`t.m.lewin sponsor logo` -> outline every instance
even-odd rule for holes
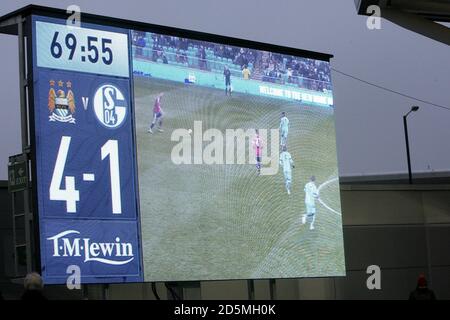
[[[97,262],[110,265],[123,265],[131,262],[134,258],[133,251],[133,247],[131,243],[121,242],[120,238],[116,237],[113,242],[95,242],[88,238],[79,237],[80,232],[75,230],[68,230],[57,234],[54,236],[46,239],[53,242],[53,257],[78,257],[83,258],[85,263],[90,262]]]

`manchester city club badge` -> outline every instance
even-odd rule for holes
[[[74,94],[72,90],[72,84],[70,81],[64,82],[62,80],[58,81],[58,87],[56,90],[55,87],[56,81],[52,80],[50,82],[50,87],[48,95],[48,107],[51,114],[49,117],[49,121],[54,122],[56,121],[66,123],[71,123],[75,124],[75,120],[74,115],[76,107],[75,104],[75,98]],[[67,92],[64,89],[64,85],[66,86]]]

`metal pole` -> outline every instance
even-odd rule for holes
[[[254,284],[254,280],[247,280],[248,294],[248,299],[251,300],[255,300],[255,293]]]
[[[270,300],[275,300],[276,298],[276,281],[275,279],[271,279],[269,280]]]
[[[427,220],[426,213],[424,213],[424,222],[426,241],[427,259],[428,279],[428,286],[432,288],[432,268],[431,257],[430,244],[429,229],[429,225]]]
[[[102,290],[102,300],[109,300],[110,298],[110,293],[109,288],[110,290],[109,284],[104,284],[101,286]]]
[[[409,141],[407,123],[407,115],[405,115],[404,117],[403,115],[403,120],[405,136],[406,148],[407,156],[408,172],[409,184],[412,184],[412,178],[411,165],[410,156]]]
[[[85,300],[89,300],[88,285],[82,284],[81,291],[82,295],[82,299]]]
[[[26,61],[24,43],[23,20],[21,16],[19,16],[17,21],[18,27],[19,72],[20,94],[21,125],[22,137],[22,151],[27,167],[29,166],[28,159],[29,144],[28,133],[28,116],[26,98],[27,77],[25,73],[25,63]],[[27,271],[28,273],[33,271],[32,245],[31,240],[32,236],[31,233],[33,229],[32,226],[32,216],[30,210],[30,192],[29,187],[24,190],[24,209],[25,225],[26,247]],[[27,179],[29,179],[29,171],[27,168]]]
[[[17,243],[16,220],[15,214],[16,210],[15,206],[16,198],[16,193],[12,193],[11,196],[12,202],[11,206],[13,215],[13,238],[14,244],[13,242],[14,248],[14,272],[15,270],[14,274],[16,277],[19,276],[18,263]]]

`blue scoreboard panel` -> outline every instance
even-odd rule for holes
[[[68,276],[68,270],[79,267],[82,283],[143,282],[137,186],[132,84],[129,30],[82,23],[81,27],[67,26],[65,20],[33,16],[33,67],[34,123],[36,167],[36,180],[41,249],[41,270],[46,283],[52,284],[65,283]]]

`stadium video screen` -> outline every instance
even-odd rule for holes
[[[144,280],[195,280],[334,276],[345,274],[342,229],[330,67],[328,62],[202,41],[136,31],[132,32],[135,108],[144,276]]]
[[[345,275],[342,225],[334,121],[334,109],[329,62],[256,49],[225,44],[83,22],[80,27],[67,26],[65,19],[32,15],[32,56],[33,86],[31,90],[34,152],[36,176],[35,183],[39,228],[41,271],[47,284],[65,283],[70,270],[79,270],[83,283],[102,283],[315,277]]]

